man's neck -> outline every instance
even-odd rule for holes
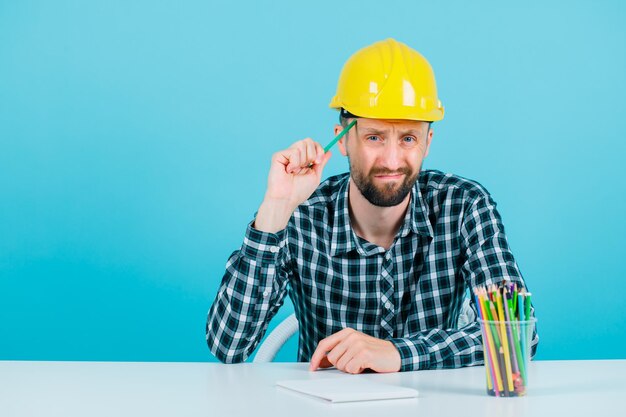
[[[398,205],[390,207],[382,207],[371,204],[361,193],[361,192],[351,179],[349,186],[349,206],[351,225],[358,236],[368,241],[384,248],[389,249],[393,243],[397,233],[401,227],[411,198],[410,194]]]

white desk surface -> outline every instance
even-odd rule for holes
[[[44,416],[116,416],[204,416],[271,416],[322,417],[335,415],[388,417],[397,416],[498,416],[592,416],[601,417],[626,415],[626,360],[600,361],[537,361],[531,363],[529,392],[525,398],[490,398],[485,391],[485,367],[387,374],[348,375],[335,370],[308,372],[306,363],[283,363],[226,365],[215,363],[62,362],[0,361],[0,417]],[[419,389],[418,399],[374,401],[355,403],[332,404],[276,387],[277,379],[342,378],[347,382],[360,378]]]

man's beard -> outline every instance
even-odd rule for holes
[[[416,182],[421,169],[421,165],[413,175],[411,171],[408,167],[403,167],[397,170],[393,171],[383,168],[373,168],[367,176],[358,168],[354,167],[350,160],[350,174],[355,184],[365,198],[373,205],[381,207],[391,207],[400,204],[407,196]],[[404,179],[400,185],[395,182],[387,182],[379,187],[374,182],[374,176],[379,175],[395,175],[398,174],[404,174]]]

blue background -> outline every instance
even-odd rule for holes
[[[435,127],[435,138],[425,166],[473,178],[487,187],[499,204],[512,248],[534,296],[541,336],[538,359],[626,358],[626,309],[623,266],[626,244],[625,142],[626,138],[626,8],[623,2],[533,2],[506,6],[498,2],[478,2],[356,1],[296,2],[134,1],[1,1],[0,6],[0,359],[57,360],[212,361],[204,336],[205,320],[230,253],[240,246],[244,231],[263,197],[270,154],[308,135],[325,145],[331,138],[337,115],[327,107],[344,61],[359,48],[391,36],[424,53],[434,68],[447,116]],[[348,163],[336,150],[324,176],[346,171]],[[295,360],[293,340],[281,353],[281,360]],[[288,305],[277,318],[291,312]]]

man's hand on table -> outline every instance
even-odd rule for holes
[[[357,374],[369,369],[378,372],[398,372],[401,367],[401,358],[399,352],[391,342],[370,336],[350,328],[346,328],[320,341],[311,358],[310,370],[314,371],[320,368],[327,368],[333,366],[342,371],[353,374]]]

